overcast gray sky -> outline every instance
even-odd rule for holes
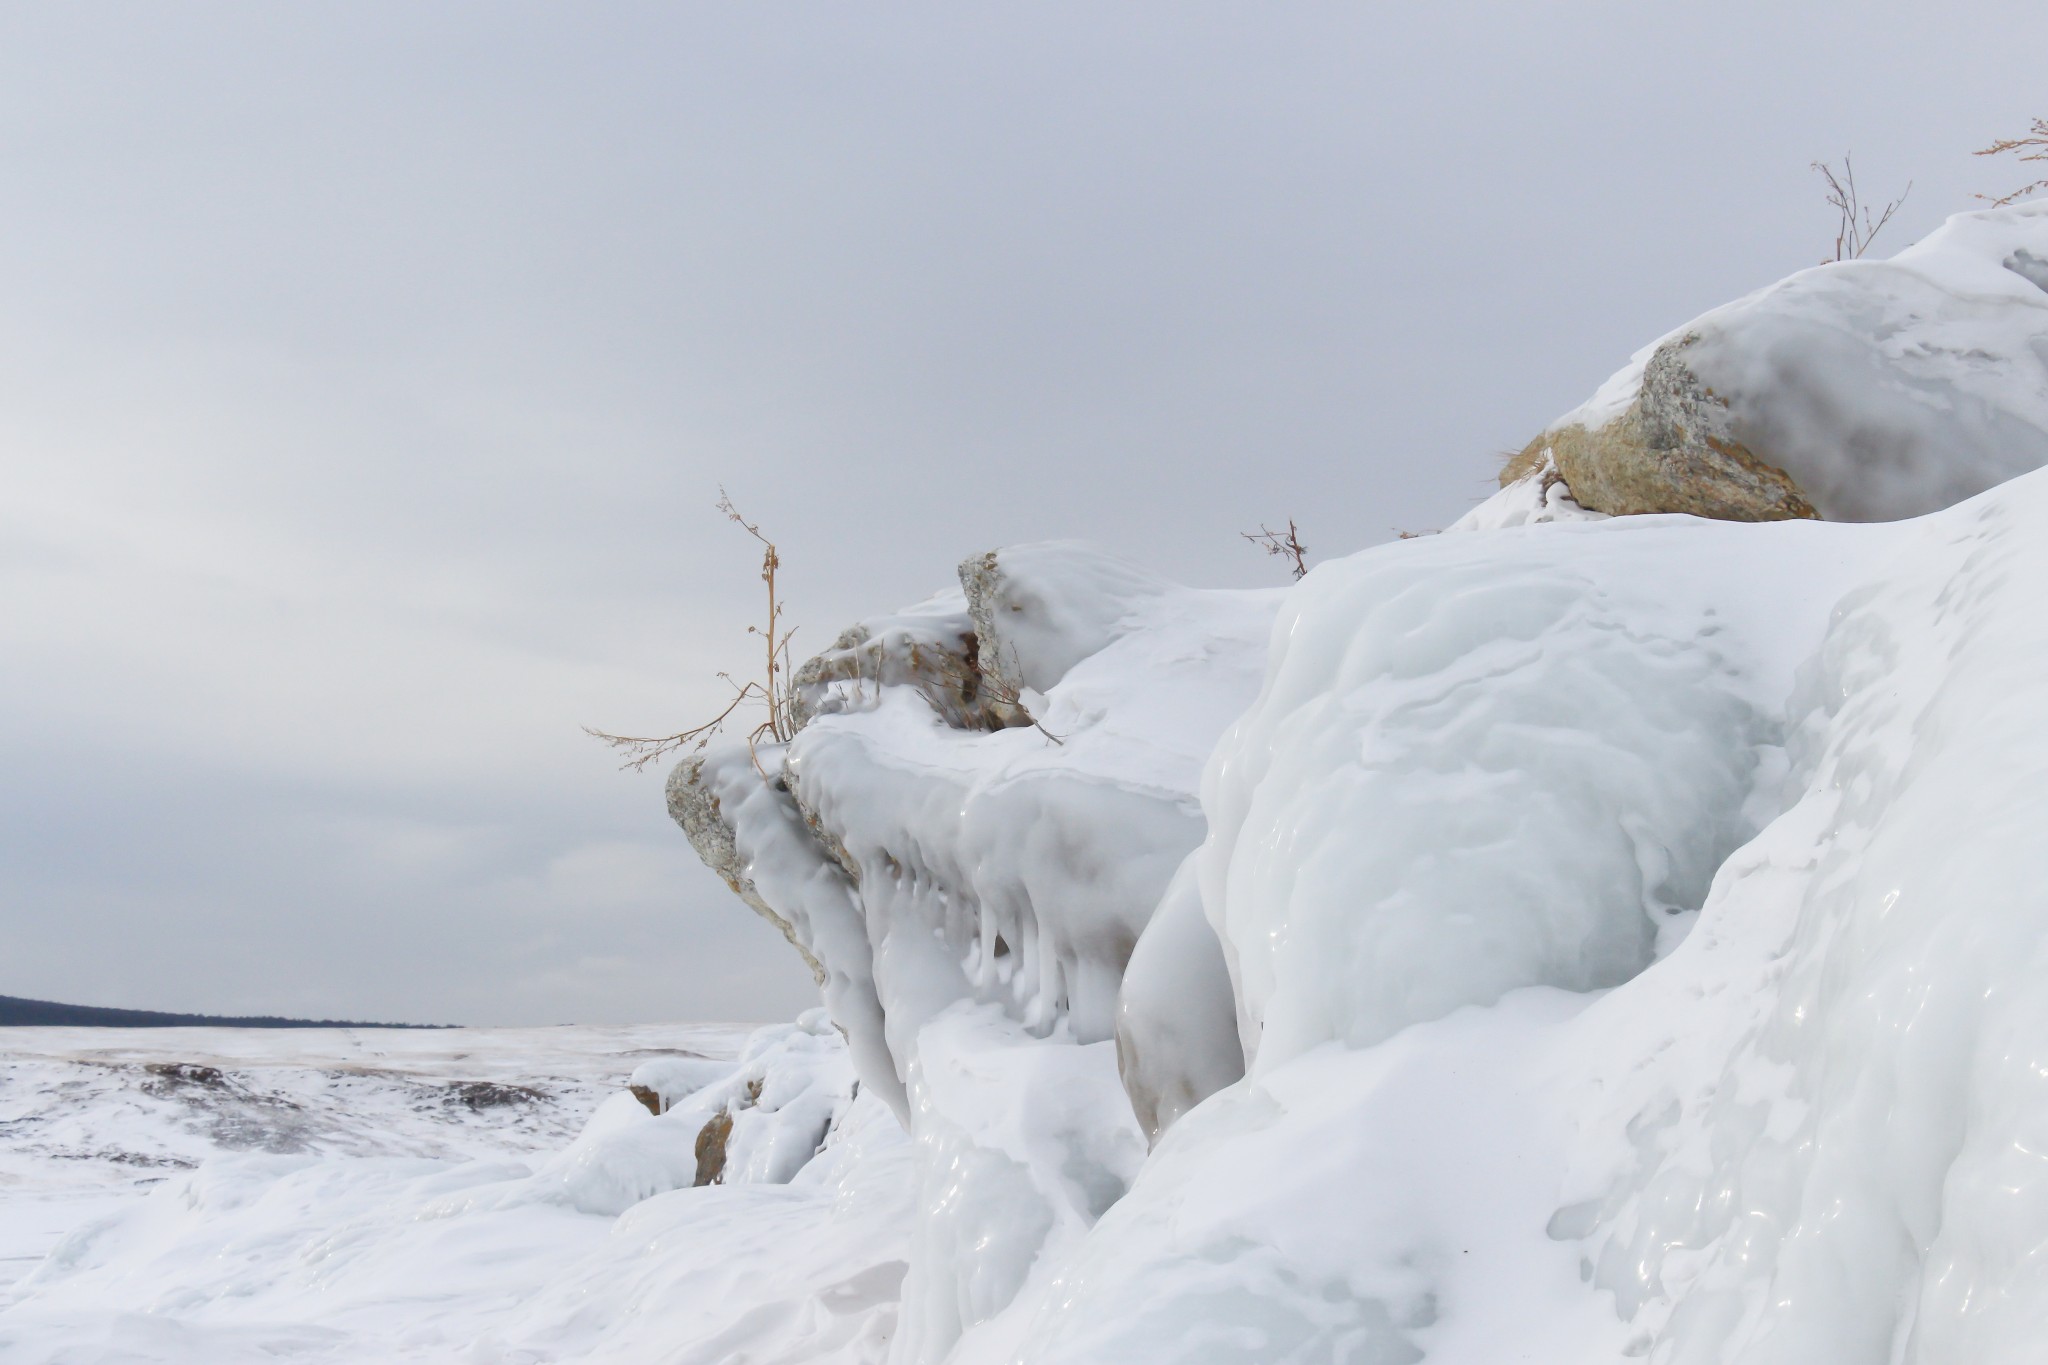
[[[758,589],[750,546],[711,510],[720,481],[784,546],[785,590],[809,641],[946,585],[961,556],[1012,541],[1078,535],[1200,584],[1280,581],[1236,532],[1294,515],[1317,558],[1446,523],[1487,492],[1494,464],[1665,328],[1820,257],[1833,230],[1807,163],[1853,149],[1866,188],[1916,187],[1884,245],[1895,249],[2010,178],[1966,153],[2048,109],[2048,4],[1745,3],[1380,6],[1321,4],[493,4],[14,4],[0,10],[0,993],[149,1008],[501,1023],[781,1017],[809,1002],[808,978],[785,945],[701,869],[663,812],[658,775],[621,775],[578,726],[667,731],[714,710],[718,668],[746,668]]]

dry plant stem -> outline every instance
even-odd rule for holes
[[[783,678],[788,671],[789,641],[794,632],[781,632],[780,625],[782,608],[777,595],[777,572],[780,564],[777,548],[754,523],[748,522],[737,509],[721,485],[717,508],[765,547],[761,575],[767,591],[767,620],[765,628],[749,626],[749,632],[763,635],[766,652],[764,694],[767,701],[769,716],[765,728],[777,743],[787,743],[793,736]]]
[[[1891,219],[1910,193],[1911,181],[1898,198],[1886,204],[1874,218],[1870,209],[1862,204],[1859,197],[1850,156],[1845,154],[1840,175],[1830,165],[1820,162],[1811,163],[1811,168],[1821,174],[1827,186],[1826,200],[1839,213],[1834,257],[1823,259],[1823,264],[1861,258],[1870,247],[1875,237]]]
[[[768,777],[758,755],[758,744],[765,735],[777,743],[788,743],[795,734],[794,712],[789,691],[791,641],[795,631],[781,629],[783,606],[777,594],[778,551],[758,527],[741,516],[721,485],[717,509],[759,541],[764,548],[761,576],[767,591],[767,626],[748,626],[748,632],[764,636],[766,677],[740,684],[723,671],[718,676],[734,687],[734,695],[724,710],[708,722],[675,734],[656,737],[622,736],[584,726],[585,732],[627,755],[621,769],[641,770],[656,760],[687,745],[701,751],[742,704],[755,699],[766,703],[768,718],[748,734],[748,747],[757,771]]]
[[[1239,533],[1243,538],[1259,546],[1267,553],[1290,561],[1293,576],[1297,581],[1304,577],[1307,571],[1305,560],[1307,549],[1299,540],[1295,522],[1290,518],[1284,535],[1262,523],[1260,533]]]
[[[628,755],[620,769],[642,770],[648,764],[667,754],[692,743],[701,749],[740,705],[759,695],[759,683],[751,682],[737,688],[732,700],[718,716],[700,726],[672,735],[660,737],[622,736],[583,726],[585,733]],[[720,673],[720,677],[730,682],[730,674]]]
[[[2048,163],[2048,119],[2037,118],[2032,121],[2029,135],[2018,138],[2000,139],[1972,154],[1977,156],[2014,155],[2019,162]],[[1981,194],[1975,197],[1997,207],[2007,206],[2039,190],[2048,189],[2048,179],[2041,179],[2023,186],[2009,194],[1996,198]]]

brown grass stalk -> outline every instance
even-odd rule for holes
[[[2018,138],[2000,139],[1972,154],[1978,156],[1997,156],[2010,154],[2021,163],[2048,163],[2048,119],[2034,118],[2031,123],[2029,134]],[[2048,189],[2048,179],[2038,179],[1998,198],[1980,194],[1976,197],[1998,207],[2007,206],[2039,190]]]
[[[721,485],[717,509],[764,546],[760,576],[766,588],[767,603],[765,625],[748,625],[747,632],[762,637],[765,653],[763,676],[740,683],[725,671],[716,675],[734,688],[733,697],[718,715],[699,725],[670,735],[651,737],[620,735],[586,726],[583,731],[625,755],[620,769],[640,770],[667,755],[687,747],[701,751],[744,703],[764,702],[768,717],[748,734],[749,749],[753,752],[764,737],[781,744],[794,739],[795,725],[789,682],[792,671],[789,652],[795,630],[782,628],[785,606],[778,595],[779,552],[756,524],[745,520]],[[757,770],[762,768],[756,751],[754,760]]]

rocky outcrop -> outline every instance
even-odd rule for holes
[[[1207,592],[1183,589],[1087,546],[1051,542],[972,557],[959,567],[960,590],[854,626],[794,675],[799,731],[788,745],[722,743],[680,764],[670,777],[669,809],[707,865],[806,955],[864,1082],[908,1121],[908,1080],[921,1027],[955,1003],[991,1005],[1030,1034],[1094,1042],[1111,1038],[1123,970],[1174,868],[1202,836],[1195,795],[1207,746],[1255,694],[1278,593]]]
[[[1576,421],[1543,433],[1507,464],[1500,477],[1503,488],[1554,468],[1580,507],[1612,515],[1682,513],[1719,520],[1763,521],[1818,517],[1816,510],[1787,473],[1758,455],[1736,435],[1728,403],[1700,380],[1687,363],[1689,349],[1700,341],[1697,333],[1689,333],[1659,345],[1646,364],[1637,397],[1619,416],[1594,427]]]
[[[912,686],[946,724],[956,729],[994,730],[1032,723],[1018,700],[1018,688],[1006,678],[986,676],[980,635],[968,613],[934,614],[929,616],[892,618],[853,626],[837,637],[830,648],[802,664],[792,676],[792,717],[799,730],[820,714],[865,708],[875,702],[885,686]]]

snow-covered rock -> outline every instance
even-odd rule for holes
[[[1100,1152],[1142,1153],[1144,1141],[1118,1086],[1113,1039],[1125,969],[1175,871],[1203,837],[1196,785],[1211,743],[1256,691],[1279,592],[1188,591],[1086,546],[1058,543],[1011,548],[961,565],[962,591],[853,628],[800,671],[805,725],[788,746],[719,748],[679,766],[670,782],[670,808],[707,861],[800,946],[820,973],[831,1014],[846,1033],[863,1085],[889,1102],[916,1137],[933,1212],[914,1240],[909,1359],[923,1359],[1002,1309],[1049,1246],[1098,1213],[1129,1173]],[[1013,1145],[982,1155],[966,1076],[1029,1078],[1035,1106],[1070,1117],[1028,1160]],[[1147,1047],[1140,1088],[1157,1087],[1174,1113],[1228,1079],[1204,1048]],[[1176,933],[1220,965],[1213,933],[1198,915]],[[972,1029],[954,1016],[969,1006],[986,1012]],[[1093,1193],[1076,1201],[1069,1188],[1077,1179]],[[1125,1032],[1144,1036],[1143,1009]]]
[[[2048,474],[1993,486],[2048,462],[2048,292],[2030,270],[2048,255],[2048,208],[1965,214],[1896,259],[1810,270],[1677,330],[1540,439],[1456,534],[1405,541],[1321,566],[1279,601],[1190,593],[1070,546],[1025,547],[967,562],[962,593],[856,629],[811,674],[806,729],[771,760],[709,759],[684,780],[717,795],[734,864],[789,924],[858,924],[859,940],[811,953],[866,1013],[839,1019],[896,1083],[921,1172],[897,1363],[1572,1360],[1929,1362],[2023,1357],[2048,1306],[2022,1250],[2048,1235],[1988,1193],[2026,1187],[2011,1155],[2033,1144],[2023,1060],[2046,1050],[2018,985],[2041,945],[2017,909],[1983,932],[1968,918],[2033,883],[2021,838],[2025,732],[2048,723],[2018,671],[2048,661],[2022,543],[2048,543]],[[930,650],[1019,712],[978,717],[975,687],[931,695]],[[1967,796],[1971,770],[2001,754],[2012,779],[1989,804]],[[1111,1035],[1130,1116],[1105,1117]],[[1195,812],[1187,737],[1210,750]]]
[[[611,1096],[599,1107],[574,1142],[540,1166],[518,1197],[555,1200],[587,1213],[615,1215],[658,1193],[705,1184],[788,1183],[820,1150],[853,1101],[855,1085],[844,1044],[821,1008],[793,1023],[754,1032],[737,1060],[710,1074],[709,1068],[666,1058],[636,1070],[628,1092]],[[660,1114],[651,1114],[635,1089],[654,1090],[663,1101]]]
[[[1550,458],[1584,506],[1609,513],[1679,512],[1746,520],[1817,515],[1832,520],[1892,520],[1939,510],[2048,461],[2048,201],[1963,214],[1889,260],[1854,260],[1812,268],[1694,320],[1640,352],[1587,402],[1542,432],[1502,473],[1503,485],[1523,480]]]
[[[1595,990],[1629,980],[1690,924],[1722,859],[1755,832],[1754,782],[1781,769],[1783,699],[1835,601],[1866,567],[1867,535],[1820,543],[1791,530],[1685,518],[1560,524],[1402,542],[1322,567],[1288,597],[1262,696],[1217,746],[1204,789],[1209,835],[1197,862],[1202,899],[1231,966],[1245,1052],[1262,1069],[1328,1041],[1368,1048],[1409,1026],[1529,985]]]
[[[1008,661],[989,684],[1027,707],[1031,725],[962,724],[954,706],[926,696],[925,672],[905,665],[848,678],[837,665],[806,666],[808,722],[787,748],[728,746],[680,765],[670,780],[670,807],[707,860],[781,925],[819,967],[834,1019],[848,1032],[862,1079],[908,1115],[907,1081],[921,1027],[957,1001],[989,1003],[1037,1037],[1059,1030],[1080,1043],[1111,1038],[1123,970],[1173,871],[1203,835],[1195,790],[1210,743],[1255,692],[1278,593],[1183,590],[1085,546],[1050,544],[1003,551],[962,565],[963,593],[849,632],[842,640],[934,645],[952,638],[957,659]],[[964,627],[977,641],[972,651],[958,645]]]

